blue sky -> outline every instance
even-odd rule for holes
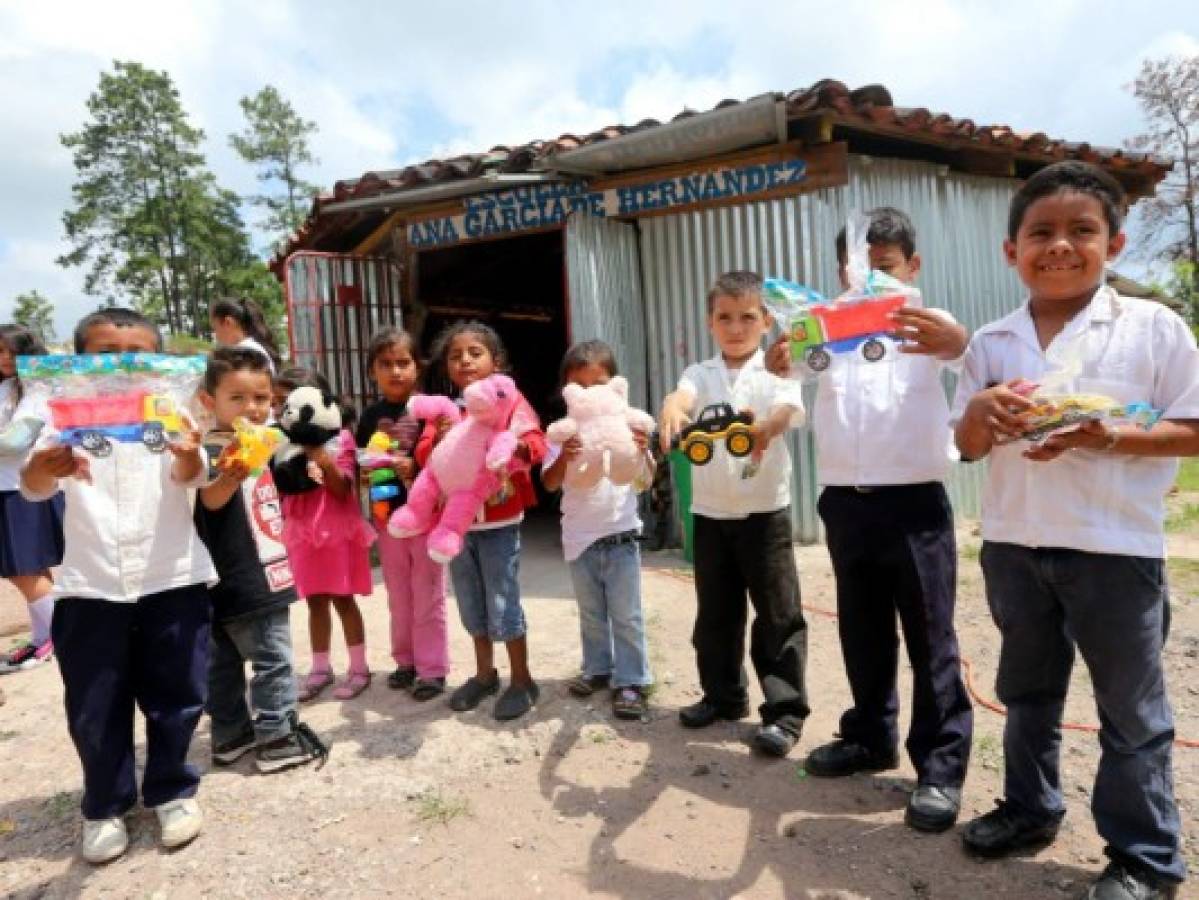
[[[82,271],[56,267],[53,259],[63,252],[61,216],[69,201],[74,169],[57,136],[82,125],[87,97],[113,59],[132,59],[172,73],[193,122],[207,131],[207,159],[223,185],[243,193],[255,190],[253,174],[228,148],[227,134],[242,127],[237,100],[272,82],[321,129],[313,144],[320,163],[305,175],[320,184],[438,156],[674,114],[685,107],[704,109],[727,97],[745,98],[768,90],[790,90],[829,76],[851,84],[886,83],[898,103],[1098,144],[1118,145],[1141,128],[1138,110],[1125,88],[1145,56],[1199,54],[1199,13],[1193,0],[1145,0],[1131,17],[1126,3],[1070,0],[994,3],[920,0],[889,4],[845,0],[835,6],[795,1],[753,4],[613,0],[602,5],[529,2],[519,5],[465,2],[455,5],[367,2],[340,4],[272,1],[171,4],[148,0],[53,4],[0,0],[0,287],[0,322],[9,319],[14,295],[35,287],[55,301],[59,334],[96,302],[82,293]]]

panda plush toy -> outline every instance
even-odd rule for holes
[[[282,494],[297,494],[306,492],[320,486],[308,475],[309,461],[304,449],[323,446],[336,438],[342,427],[342,412],[335,398],[315,387],[302,386],[293,390],[286,399],[276,424],[288,439],[274,454],[270,466],[277,490]]]

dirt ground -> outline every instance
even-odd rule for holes
[[[579,657],[576,611],[551,522],[528,525],[522,567],[533,665],[542,687],[541,705],[523,721],[501,725],[490,716],[490,701],[473,714],[453,715],[442,700],[421,705],[385,686],[387,617],[381,589],[364,602],[375,681],[368,692],[345,704],[326,698],[304,709],[304,718],[333,743],[328,765],[259,777],[247,756],[232,769],[212,770],[207,720],[200,725],[191,756],[206,774],[199,795],[207,818],[203,833],[191,846],[172,853],[159,849],[153,815],[140,809],[130,817],[131,848],[125,857],[99,870],[78,859],[80,773],[62,718],[60,681],[53,665],[3,678],[8,704],[0,709],[0,894],[12,897],[347,897],[351,896],[717,898],[1047,898],[1076,896],[1105,863],[1087,808],[1098,753],[1095,735],[1072,731],[1064,739],[1064,776],[1071,807],[1057,843],[1033,856],[983,864],[962,854],[957,830],[932,837],[905,828],[902,811],[913,780],[909,764],[892,773],[829,781],[806,776],[800,761],[808,749],[829,739],[849,696],[838,648],[830,567],[823,546],[797,548],[810,634],[809,686],[814,710],[793,759],[768,762],[749,753],[750,722],[685,732],[677,723],[676,709],[698,697],[690,637],[694,601],[689,571],[672,553],[646,554],[643,584],[653,665],[659,684],[649,722],[617,723],[603,701],[579,702],[564,690]],[[1199,739],[1199,543],[1179,538],[1171,565],[1174,617],[1166,658],[1179,736]],[[967,526],[961,532],[962,573],[957,625],[977,690],[991,697],[998,643],[981,594],[977,538]],[[1002,781],[1001,716],[979,707],[962,819],[990,809]],[[1199,749],[1176,749],[1175,770],[1191,869],[1199,877]],[[1080,665],[1072,690],[1068,718],[1084,724],[1096,721],[1088,680]],[[455,685],[468,669],[469,645],[450,609]],[[306,623],[302,604],[292,617],[298,661],[306,666]],[[10,595],[0,600],[0,625],[21,619]]]

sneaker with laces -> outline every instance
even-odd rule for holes
[[[161,844],[167,848],[176,848],[188,843],[198,835],[202,827],[203,817],[200,807],[194,798],[184,798],[165,803],[154,808],[161,830]]]
[[[213,765],[218,766],[228,766],[256,747],[255,733],[252,728],[244,731],[236,737],[228,741],[215,745],[212,751]]]
[[[319,759],[318,769],[323,766],[329,755],[329,748],[307,724],[297,721],[293,715],[291,732],[282,737],[259,746],[256,755],[256,766],[260,772],[267,774],[280,771]]]
[[[112,861],[124,853],[128,845],[128,835],[123,819],[118,817],[96,820],[84,820],[81,854],[87,862],[98,865]]]
[[[53,642],[48,640],[39,645],[35,645],[31,642],[21,645],[9,653],[0,665],[4,671],[12,672],[30,669],[49,661],[53,656]]]
[[[1113,859],[1105,869],[1098,880],[1092,885],[1085,896],[1084,900],[1171,900],[1177,896],[1177,885],[1160,881],[1142,869]]]

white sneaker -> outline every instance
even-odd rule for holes
[[[192,797],[169,802],[154,808],[161,827],[161,842],[164,847],[171,848],[182,846],[195,838],[201,830],[203,816],[198,804]]]
[[[128,845],[128,835],[123,819],[119,817],[97,820],[83,820],[82,856],[88,863],[101,864],[115,859],[124,853]]]

